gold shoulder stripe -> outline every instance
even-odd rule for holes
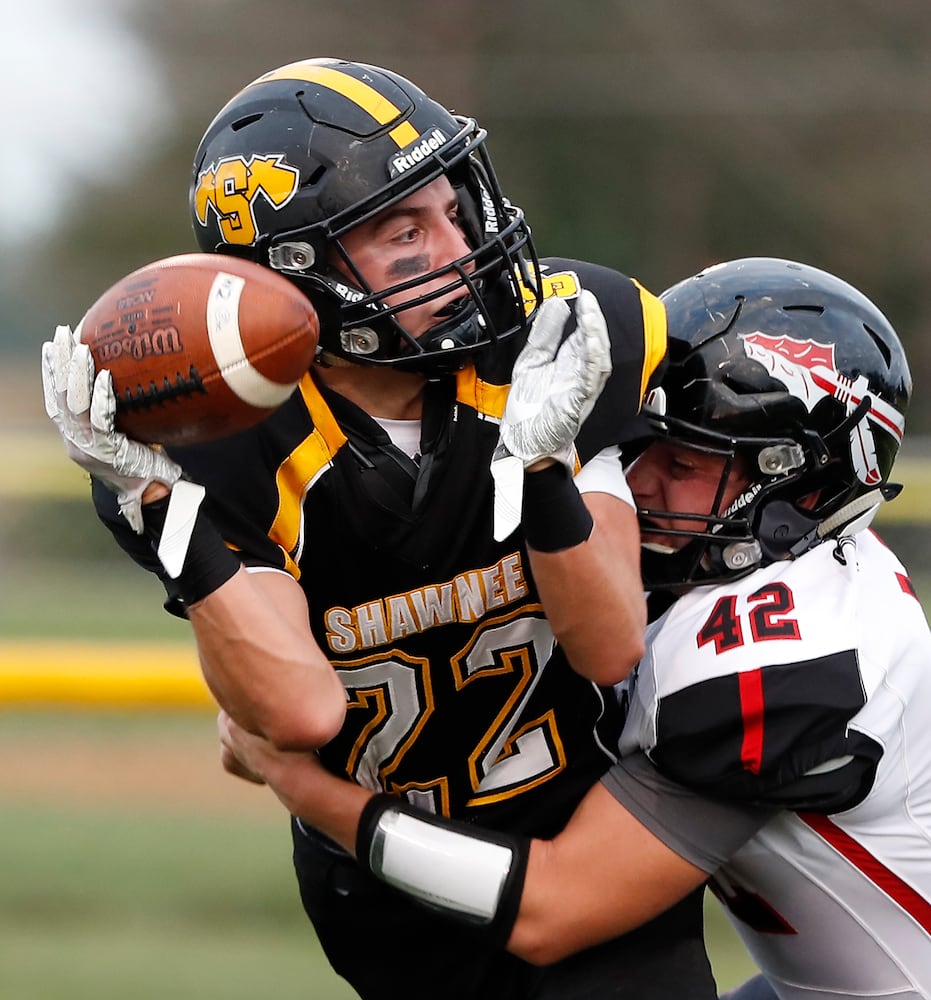
[[[639,292],[644,328],[644,364],[641,381],[641,400],[645,393],[650,379],[667,352],[667,324],[665,308],[660,299],[648,291],[634,279],[631,279]]]
[[[456,396],[457,401],[475,410],[480,416],[498,421],[503,417],[509,385],[497,385],[478,379],[474,366],[470,365],[458,372]]]
[[[302,80],[323,86],[345,97],[366,112],[381,125],[385,125],[396,119],[401,113],[400,109],[376,90],[347,73],[331,67],[319,65],[311,61],[299,61],[266,73],[253,82],[249,87],[276,80]],[[404,121],[388,133],[401,149],[421,137],[410,122]]]
[[[299,388],[314,424],[314,431],[298,445],[280,465],[276,475],[276,484],[279,500],[277,513],[268,535],[283,551],[286,561],[286,570],[298,580],[300,573],[293,556],[303,538],[303,501],[308,488],[331,465],[332,459],[347,439],[313,383],[312,377],[307,373],[302,380]]]
[[[542,288],[542,296],[544,300],[554,297],[559,297],[569,299],[577,297],[581,288],[577,273],[570,271],[561,271],[559,272],[550,272],[537,276]],[[535,291],[524,283],[518,269],[515,270],[522,297],[525,314],[529,316],[538,303]]]

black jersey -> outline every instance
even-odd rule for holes
[[[616,744],[613,698],[572,671],[555,644],[536,591],[520,529],[500,544],[492,536],[493,484],[489,470],[514,359],[522,344],[507,340],[457,374],[426,384],[419,463],[400,451],[372,418],[308,373],[289,401],[256,428],[218,442],[171,450],[189,478],[206,486],[208,514],[247,567],[273,568],[293,575],[307,595],[312,631],[345,685],[349,707],[341,733],[319,752],[327,767],[368,787],[406,796],[411,803],[447,816],[473,816],[486,825],[546,837],[560,828],[580,797],[614,759],[607,748]],[[660,302],[624,275],[589,263],[552,259],[543,262],[548,293],[573,300],[582,286],[595,292],[611,334],[613,374],[576,442],[582,462],[628,435],[646,385],[665,353],[665,318]],[[137,560],[157,573],[160,568],[145,543],[131,533],[104,489],[94,491],[101,516]],[[162,573],[172,606],[179,599]]]

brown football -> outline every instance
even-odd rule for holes
[[[90,307],[77,329],[80,340],[90,348],[97,369],[110,369],[117,401],[116,428],[139,441],[171,445],[206,442],[244,430],[268,416],[288,398],[313,361],[319,336],[319,321],[312,303],[284,276],[252,262],[221,255],[192,253],[161,259],[136,270],[113,285]]]

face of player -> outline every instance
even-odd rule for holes
[[[343,245],[369,286],[376,292],[442,268],[471,252],[461,224],[458,198],[448,178],[440,177],[376,217],[346,233],[342,238]],[[451,303],[467,294],[463,288],[457,288],[449,294],[399,312],[397,318],[409,333],[418,337],[445,318],[444,311],[449,309]],[[429,293],[449,284],[455,275],[449,270],[431,281],[385,299],[390,307]]]
[[[706,453],[671,441],[660,440],[652,443],[628,469],[627,478],[638,507],[649,510],[717,515],[724,511],[748,485],[749,479],[739,458],[735,462],[720,500],[716,503],[726,462],[724,456]],[[698,531],[705,530],[705,522],[687,518],[656,518],[649,519],[659,528]],[[643,532],[643,542],[679,549],[691,540],[687,537],[659,533]]]

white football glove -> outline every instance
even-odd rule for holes
[[[610,341],[605,319],[594,294],[583,289],[576,300],[576,329],[560,346],[560,340],[571,311],[566,301],[557,297],[549,299],[542,306],[532,326],[527,342],[515,362],[510,389],[491,468],[495,483],[494,538],[501,541],[520,523],[524,469],[543,458],[555,458],[574,473],[576,456],[574,442],[582,423],[591,411],[611,372]]]
[[[54,339],[42,345],[42,376],[46,412],[56,425],[65,443],[69,457],[116,494],[120,510],[135,531],[141,534],[143,530],[141,499],[146,486],[157,481],[170,487],[181,478],[182,469],[160,449],[134,441],[115,429],[116,402],[110,372],[105,369],[96,374],[91,353],[87,346],[77,342],[69,326],[57,326]]]

